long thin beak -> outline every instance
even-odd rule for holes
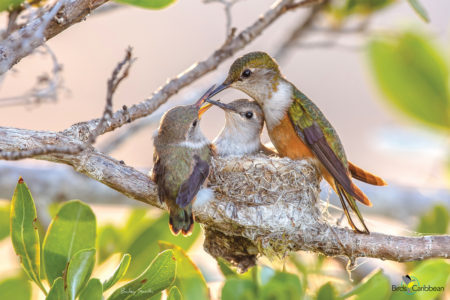
[[[227,104],[217,101],[209,99],[207,99],[208,104],[211,105],[215,105],[221,108],[226,111],[228,110],[229,111],[237,112],[237,110],[232,106],[228,104]]]
[[[208,98],[209,98],[217,94],[225,89],[229,87],[229,84],[222,83],[221,85],[220,85],[213,91],[212,92],[209,96]]]
[[[212,96],[212,93],[215,87],[215,85],[211,86],[195,104],[195,106],[199,109],[200,109],[202,105],[208,98]]]
[[[198,114],[198,118],[200,119],[203,114],[210,108],[213,106],[213,105],[209,103],[206,103],[202,105],[199,109]]]

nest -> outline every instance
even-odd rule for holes
[[[215,257],[221,257],[233,263],[243,270],[255,264],[258,253],[271,257],[275,256],[282,257],[294,249],[295,244],[291,237],[295,236],[298,244],[298,234],[318,229],[317,224],[326,222],[319,203],[320,182],[321,178],[313,163],[307,160],[291,160],[287,158],[270,157],[262,155],[239,158],[234,157],[216,158],[212,161],[213,170],[209,177],[209,187],[215,192],[215,199],[210,201],[207,205],[194,205],[194,212],[198,220],[205,225],[206,238],[204,246],[205,250]]]

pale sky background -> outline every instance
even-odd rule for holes
[[[159,11],[152,11],[131,7],[122,8],[88,17],[86,21],[71,27],[48,43],[65,69],[62,74],[67,89],[56,103],[43,104],[37,107],[0,107],[0,125],[43,130],[62,130],[74,123],[102,116],[105,101],[106,81],[128,45],[132,46],[138,59],[132,68],[130,76],[120,86],[114,98],[114,110],[125,104],[129,106],[146,98],[169,78],[176,76],[195,62],[206,58],[224,42],[225,20],[222,6],[218,4],[205,4],[199,0],[178,2],[169,8]],[[443,168],[445,136],[433,134],[397,113],[386,104],[373,79],[364,47],[359,52],[346,47],[298,48],[291,52],[281,63],[282,72],[320,107],[339,134],[350,160],[358,165],[383,177],[389,182],[417,186],[443,187],[445,183]],[[449,53],[450,2],[446,0],[423,1],[432,21],[429,25],[422,22],[406,2],[402,1],[378,14],[372,21],[371,31],[396,30],[403,28],[419,28],[433,34],[445,53]],[[50,58],[38,54],[23,60],[14,68],[16,72],[9,72],[0,87],[0,98],[21,94],[35,82],[36,76],[51,68]],[[281,18],[252,43],[235,57],[254,50],[262,50],[274,54],[295,23],[305,14],[305,10],[296,10]],[[151,138],[154,128],[149,128],[128,141],[124,146],[111,154],[138,169],[151,167],[153,148]],[[180,100],[189,99],[193,101],[211,85],[222,81],[233,59],[228,59],[218,70],[199,80],[170,99],[165,109]],[[268,0],[245,0],[233,6],[233,25],[240,30],[252,23],[274,1]],[[223,125],[223,113],[215,107],[205,114],[201,126],[208,138],[213,139]],[[360,35],[343,35],[337,38],[340,45],[364,46],[371,33]],[[230,101],[238,97],[248,97],[239,92],[227,91],[219,96],[224,101]],[[313,33],[304,43],[328,40],[329,35]],[[110,133],[99,139],[99,144],[115,134]]]

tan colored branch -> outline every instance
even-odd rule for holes
[[[244,158],[218,158],[213,161],[213,172],[210,176],[210,188],[215,192],[215,198],[207,203],[195,203],[193,208],[197,221],[205,225],[206,233],[205,249],[214,255],[219,255],[235,263],[244,269],[252,265],[259,253],[270,256],[283,256],[291,251],[304,250],[318,252],[333,256],[338,255],[345,255],[354,259],[358,257],[372,257],[400,261],[408,261],[439,257],[446,258],[450,257],[450,236],[401,237],[375,233],[369,235],[357,234],[350,229],[332,226],[332,221],[326,217],[324,207],[318,199],[320,179],[314,166],[307,161],[292,161],[288,159],[271,158],[264,155]],[[131,198],[163,209],[157,198],[156,186],[147,175],[123,163],[97,151],[89,145],[61,133],[10,128],[0,128],[0,148],[6,151],[16,151],[20,149],[44,147],[49,144],[73,146],[82,145],[86,148],[78,154],[47,154],[35,158],[71,165],[77,172],[88,176]]]

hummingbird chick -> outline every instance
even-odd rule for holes
[[[371,202],[367,197],[352,181],[352,177],[373,185],[385,185],[384,180],[356,166],[348,161],[342,144],[336,131],[320,110],[313,102],[282,75],[276,61],[265,52],[251,52],[234,61],[224,82],[214,90],[210,97],[227,88],[232,87],[242,91],[254,99],[262,108],[269,136],[279,155],[293,159],[301,159],[310,158],[316,163],[321,174],[339,196],[344,211],[350,225],[356,232],[369,233],[355,200],[357,200],[366,205],[371,206]],[[355,213],[359,220],[362,228],[358,228],[351,218],[348,207]]]
[[[152,173],[152,179],[157,185],[159,201],[166,203],[170,213],[169,225],[172,232],[176,235],[181,231],[183,235],[189,235],[192,231],[194,220],[192,212],[192,203],[203,186],[209,174],[209,166],[213,152],[213,147],[200,130],[199,124],[201,116],[207,109],[201,107],[212,91],[213,86],[193,105],[175,107],[166,112],[162,118],[154,142],[154,167]]]
[[[259,153],[261,152],[267,155],[272,155],[276,153],[261,143],[260,138],[264,124],[264,117],[263,112],[260,107],[255,101],[251,101],[247,99],[239,99],[227,104],[209,99],[209,103],[204,105],[204,107],[214,105],[219,107],[225,111],[225,124],[218,136],[213,141],[217,155],[222,156],[230,156],[228,155],[240,156]]]

